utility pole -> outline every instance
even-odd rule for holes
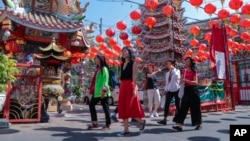
[[[102,18],[100,18],[99,30],[100,34],[101,36],[102,34]]]

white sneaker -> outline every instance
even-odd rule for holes
[[[149,117],[149,118],[153,118],[154,116],[154,114],[150,114]]]
[[[159,117],[158,113],[156,112],[154,112],[153,116],[155,117]]]

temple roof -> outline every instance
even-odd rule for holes
[[[17,23],[25,26],[28,27],[39,30],[51,32],[74,32],[84,28],[84,25],[82,21],[68,21],[62,20],[51,14],[47,13],[33,11],[27,12],[18,12],[18,13],[14,11],[9,9],[6,9],[1,11],[1,15],[2,15],[2,13],[6,13],[3,15],[7,17],[11,20]]]
[[[0,22],[2,22],[6,16],[6,11],[1,11],[0,9]]]
[[[53,51],[61,53],[65,51],[61,48],[60,49],[58,45],[56,45],[55,40],[55,38],[53,38],[51,43],[46,47],[44,48],[40,47],[38,48],[42,51]]]

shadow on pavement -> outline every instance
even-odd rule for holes
[[[212,137],[206,136],[201,136],[197,137],[198,136],[194,137],[189,137],[188,140],[193,141],[220,141],[220,139]]]
[[[217,132],[227,134],[231,133],[230,132],[230,130],[218,130]]]
[[[78,141],[82,140],[87,141],[97,141],[103,138],[110,137],[116,137],[120,138],[116,135],[121,132],[115,132],[111,133],[104,131],[103,132],[100,128],[93,130],[89,130],[80,128],[76,128],[60,127],[51,127],[47,128],[43,128],[35,129],[36,130],[41,130],[48,131],[59,132],[51,135],[54,137],[64,137],[63,141]],[[128,136],[125,137],[133,137],[138,136],[141,134],[138,132],[130,132],[132,133]]]
[[[11,129],[0,129],[0,135],[3,134],[12,134],[20,132],[19,130]]]

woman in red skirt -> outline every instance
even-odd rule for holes
[[[142,107],[140,103],[140,99],[138,93],[138,88],[136,84],[137,72],[137,66],[135,62],[134,61],[134,56],[132,50],[125,46],[122,50],[122,60],[121,69],[120,80],[121,80],[119,96],[118,107],[118,112],[119,118],[123,120],[124,127],[124,131],[118,134],[118,136],[126,136],[130,134],[128,126],[128,122],[129,118],[132,118],[137,120],[140,125],[140,129],[141,133],[144,130],[146,121],[142,119],[145,115]]]

